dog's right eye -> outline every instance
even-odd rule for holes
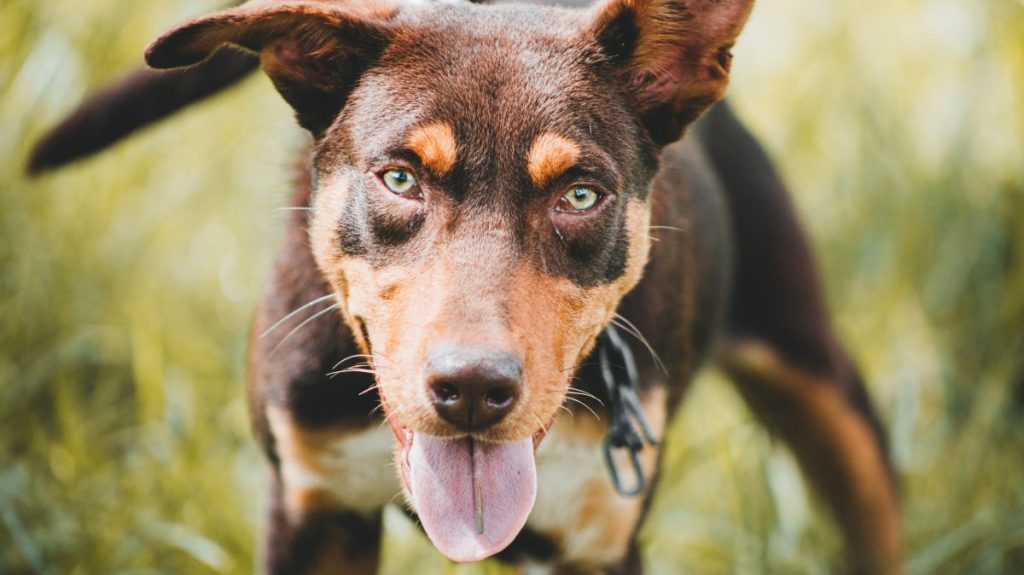
[[[418,188],[417,180],[408,170],[396,168],[387,170],[379,175],[381,181],[388,190],[398,195],[406,197],[415,196]]]

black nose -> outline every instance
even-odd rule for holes
[[[497,423],[512,410],[520,395],[522,374],[522,363],[518,356],[508,352],[469,348],[445,348],[433,352],[428,358],[426,368],[426,380],[430,396],[439,415],[451,424],[464,431],[479,431]]]

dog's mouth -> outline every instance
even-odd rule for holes
[[[494,555],[508,546],[523,528],[535,502],[537,485],[535,461],[535,450],[544,436],[545,428],[524,439],[507,442],[488,442],[469,436],[447,438],[414,432],[391,420],[391,424],[398,440],[398,465],[401,478],[417,514],[429,539],[440,552],[453,561],[462,562],[478,561]]]

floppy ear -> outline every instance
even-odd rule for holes
[[[152,43],[146,51],[146,61],[153,68],[164,69],[195,65],[207,59],[228,43],[260,54],[262,67],[286,101],[295,109],[299,123],[319,138],[337,115],[359,76],[380,53],[390,37],[387,21],[398,11],[393,6],[375,2],[333,2],[311,1],[271,2],[254,0],[241,6],[190,20],[169,31]]]
[[[728,83],[732,47],[752,8],[753,0],[609,0],[597,9],[591,30],[640,113],[653,140],[659,145],[665,145],[679,138],[687,126],[711,104],[723,96]]]

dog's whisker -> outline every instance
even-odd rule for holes
[[[389,424],[389,420],[387,418],[383,418],[376,428],[376,431],[380,431],[384,426]],[[375,413],[371,411],[369,415],[371,416]]]
[[[369,373],[376,374],[377,370],[373,366],[369,364],[359,364],[357,365],[349,366],[349,367],[338,370],[337,369],[334,373],[338,374],[343,373],[354,372]]]
[[[612,321],[618,326],[641,342],[650,354],[656,365],[667,377],[668,371],[663,362],[647,339],[634,324],[622,315],[615,313]]]
[[[681,232],[685,233],[689,230],[682,228],[671,226],[657,225],[653,225],[648,227],[648,229],[653,230],[668,230]]]
[[[544,424],[542,420],[535,414],[532,414],[532,416],[538,425],[538,431],[541,431],[546,434],[550,426]]]
[[[578,395],[584,397],[591,398],[602,406],[604,406],[604,402],[599,398],[593,394],[581,389],[575,388],[569,388],[568,395]]]
[[[384,417],[380,422],[377,427],[377,432],[386,425],[390,425],[392,421],[390,417]],[[380,404],[378,404],[379,405],[367,415],[372,416],[384,407]],[[402,411],[396,409],[395,412],[399,413]]]
[[[374,369],[374,365],[366,361],[358,363],[345,367],[339,369],[343,370],[355,368],[361,368]],[[338,364],[335,364],[335,368],[338,368]]]
[[[329,374],[332,378],[341,375],[349,373],[358,373],[363,374],[372,375],[376,376],[377,372],[373,370],[367,369],[351,368],[349,369],[336,371]]]
[[[369,413],[372,415],[378,410],[382,410],[383,409],[385,417],[384,423],[390,423],[392,420],[392,416],[399,415],[413,408],[410,406],[393,406],[387,402],[386,398],[382,395],[380,395],[381,402]],[[386,403],[388,409],[384,409]]]
[[[359,373],[372,375],[376,376],[377,372],[372,369],[356,367],[353,367],[326,373],[327,376],[332,379],[340,375],[348,373]]]
[[[379,384],[375,384],[368,387],[364,390],[358,393],[359,396],[361,396],[376,390],[379,389]]]
[[[375,378],[380,376],[380,371],[384,367],[366,362],[364,362],[339,369],[335,369],[326,373],[326,376],[334,378],[332,377],[347,373],[363,373],[373,375]]]
[[[363,358],[368,360],[372,360],[374,358],[370,355],[364,354],[354,354],[346,357],[336,363],[332,367],[332,369],[336,369],[343,363],[352,359]]]
[[[311,316],[302,322],[283,337],[271,351],[269,355],[271,355],[279,349],[284,343],[305,326],[314,320],[322,316],[339,308],[341,304],[335,303]]]
[[[598,415],[592,408],[582,401],[574,397],[567,395],[565,399],[568,401],[571,401],[581,406],[589,412],[599,421],[601,419]]]
[[[301,306],[285,316],[272,325],[260,335],[261,340],[281,325],[297,314],[310,307],[317,305],[330,299],[335,298],[335,293],[331,293],[313,300]]]
[[[559,372],[563,373],[579,369],[588,365],[598,365],[592,361],[588,363],[582,363],[574,365],[564,368]]]
[[[390,505],[394,503],[396,499],[400,497],[404,497],[404,489],[401,489],[393,495],[388,501],[387,505]],[[393,461],[392,464],[394,466],[396,465]]]
[[[384,409],[384,405],[385,401],[383,395],[380,395],[381,401],[370,411],[368,415],[371,416],[375,415],[377,412],[381,412],[385,416],[381,422],[378,426],[378,430],[384,425],[390,423],[390,419],[388,415],[388,411]]]
[[[311,207],[289,206],[287,207],[283,207],[275,208],[275,211],[311,211],[314,209]]]
[[[587,361],[589,362],[584,362],[565,368],[559,371],[562,373],[572,370],[576,370],[581,369],[586,367],[597,366],[601,365],[595,361]]]

